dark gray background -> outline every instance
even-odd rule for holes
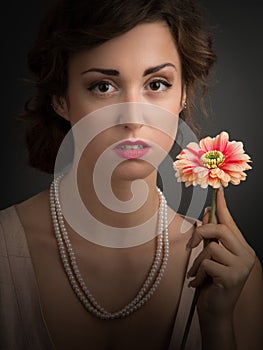
[[[201,4],[206,8],[207,19],[213,27],[215,43],[215,48],[218,58],[214,71],[214,82],[208,97],[210,119],[202,124],[206,134],[213,136],[224,130],[228,131],[232,140],[243,140],[246,151],[253,159],[253,170],[248,172],[248,179],[239,186],[230,185],[225,191],[232,214],[249,242],[263,262],[263,242],[261,226],[262,209],[262,144],[263,140],[262,131],[262,113],[263,91],[262,87],[263,71],[263,49],[262,45],[263,25],[262,17],[263,9],[263,2],[254,0],[249,2],[233,1],[220,1],[202,0]],[[21,80],[29,76],[26,66],[26,54],[34,38],[39,21],[47,6],[51,1],[16,0],[7,2],[1,12],[1,106],[2,104],[0,133],[1,151],[1,172],[0,209],[27,198],[47,187],[50,181],[50,177],[27,166],[27,155],[24,144],[23,135],[23,129],[16,121],[16,116],[21,110],[24,102],[29,93],[28,87]]]

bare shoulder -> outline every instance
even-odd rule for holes
[[[263,337],[262,327],[263,321],[263,281],[262,266],[260,260],[256,257],[254,266],[243,289],[235,309],[234,316],[234,323],[238,344],[238,349],[246,349],[250,348],[254,350],[262,349]]]
[[[21,222],[26,232],[27,231],[33,231],[37,228],[37,231],[50,229],[51,225],[49,203],[49,190],[44,190],[36,195],[20,203],[15,205],[15,207]]]
[[[172,250],[174,249],[178,252],[179,249],[180,253],[180,254],[185,255],[186,258],[188,255],[186,251],[186,245],[193,233],[196,226],[196,223],[199,222],[197,219],[185,216],[181,214],[174,212],[173,209],[169,208],[168,213],[169,218],[170,216],[169,232],[171,248]]]

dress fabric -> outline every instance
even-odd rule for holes
[[[0,211],[0,350],[55,350],[55,349],[42,313],[38,288],[30,254],[24,230],[14,205],[8,208]],[[182,337],[194,292],[194,289],[186,287],[188,282],[186,279],[181,294],[181,296],[169,346],[167,350],[179,350]],[[201,338],[197,313],[195,312],[187,343],[186,350],[201,350]],[[200,251],[200,245],[192,250],[189,261],[187,271]]]

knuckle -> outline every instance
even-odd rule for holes
[[[250,273],[251,269],[249,266],[245,265],[243,265],[240,270],[240,279],[244,280],[242,279],[247,278]]]
[[[229,229],[225,224],[218,224],[218,230],[221,235],[226,235],[228,233]]]
[[[247,265],[242,265],[237,269],[233,269],[231,275],[231,277],[232,285],[236,286],[244,283],[248,276],[250,272],[250,270]]]
[[[249,270],[250,271],[252,270],[256,262],[256,255],[255,251],[251,248],[247,254],[246,259],[246,263]]]
[[[249,263],[251,267],[251,268],[255,265],[256,261],[256,255],[255,251],[251,248],[249,259]]]
[[[198,226],[195,230],[193,236],[196,236],[201,237],[202,235],[203,227],[204,225],[200,226]]]
[[[217,252],[219,247],[218,243],[214,241],[211,241],[208,246],[209,247],[209,251],[212,253]]]
[[[241,279],[241,276],[240,271],[234,270],[233,269],[230,275],[231,284],[235,286],[239,284]]]
[[[197,228],[196,228],[193,233],[189,241],[189,242],[193,243],[193,242],[197,241],[200,235],[198,231],[197,232]]]
[[[210,262],[210,260],[206,258],[205,259],[204,258],[200,264],[200,268],[203,270],[206,270]]]

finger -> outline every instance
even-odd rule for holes
[[[189,286],[193,287],[195,288],[201,286],[205,281],[206,283],[207,277],[208,277],[212,278],[213,282],[214,285],[218,287],[226,287],[226,280],[225,275],[226,277],[229,273],[229,267],[220,264],[212,260],[207,259],[203,260],[198,270],[196,277],[192,280],[190,281]]]
[[[191,249],[197,246],[203,239],[207,240],[211,239],[215,239],[219,241],[223,244],[223,246],[231,252],[236,255],[243,255],[244,248],[240,241],[241,240],[237,240],[235,235],[233,235],[229,228],[225,225],[221,224],[212,224],[208,224],[196,227],[191,239],[189,246]]]
[[[230,228],[230,229],[240,241],[243,245],[249,248],[248,244],[244,237],[237,226],[230,213],[227,206],[225,198],[224,193],[223,187],[221,186],[218,191],[217,194],[217,208],[216,212],[220,223],[224,224]]]
[[[208,259],[204,259],[201,263],[195,278],[188,284],[193,287],[197,287],[201,285],[205,282],[207,282],[207,277],[210,277],[215,285],[222,286],[225,288],[242,287],[247,280],[252,267],[245,264],[240,261],[234,266],[226,266],[219,263],[215,261]]]
[[[209,219],[211,210],[211,207],[206,207],[204,211],[203,220],[202,218],[202,223],[205,224],[209,223]],[[213,223],[217,224],[215,223],[217,223],[217,219],[216,216],[214,216]]]
[[[224,194],[224,190],[222,186],[221,186],[217,192],[217,207],[216,212],[220,223],[224,224],[230,228],[233,232],[238,234],[239,235],[240,235],[240,231],[237,226],[231,215],[227,206]]]
[[[235,264],[235,260],[238,258],[223,247],[223,246],[218,244],[214,242],[212,242],[208,244],[208,245],[198,256],[195,260],[192,266],[189,270],[187,276],[187,277],[191,277],[195,276],[203,260],[208,259],[215,261],[223,265],[227,266],[231,266]]]

